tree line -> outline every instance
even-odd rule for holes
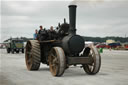
[[[111,39],[117,41],[115,42],[128,43],[128,37],[113,37],[115,36],[106,37],[100,38],[102,37],[94,37],[82,36],[86,42],[87,41],[98,42],[102,42],[100,43],[105,42],[107,41],[105,40]],[[32,40],[33,38],[22,37],[20,38],[24,40],[24,42],[25,42],[29,40]],[[10,39],[8,39],[3,42],[6,42]]]

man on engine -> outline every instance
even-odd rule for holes
[[[40,41],[47,40],[48,35],[47,31],[42,27],[44,26],[40,26],[40,29],[38,33],[38,40]]]
[[[53,28],[53,26],[51,26],[49,32],[49,36],[50,40],[52,40],[56,38],[56,32]]]

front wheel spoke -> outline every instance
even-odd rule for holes
[[[94,70],[93,69],[93,66],[89,66],[90,71]]]
[[[93,62],[92,64],[93,68],[95,64]]]
[[[93,66],[94,66],[94,62],[88,65]]]
[[[89,54],[89,57],[92,57],[92,54]]]

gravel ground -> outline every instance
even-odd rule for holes
[[[5,49],[0,49],[0,70],[0,85],[128,85],[128,51],[119,51],[111,50],[113,51],[106,50],[101,54],[102,58],[102,62],[100,72],[96,75],[87,75],[84,71],[84,70],[79,67],[80,66],[74,67],[73,66],[66,70],[63,76],[61,77],[53,77],[50,72],[49,69],[49,67],[43,64],[41,64],[39,71],[28,71],[26,68],[24,54],[20,53],[21,54],[7,54]]]

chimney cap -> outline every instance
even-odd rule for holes
[[[77,5],[70,5],[67,7],[77,7]]]

